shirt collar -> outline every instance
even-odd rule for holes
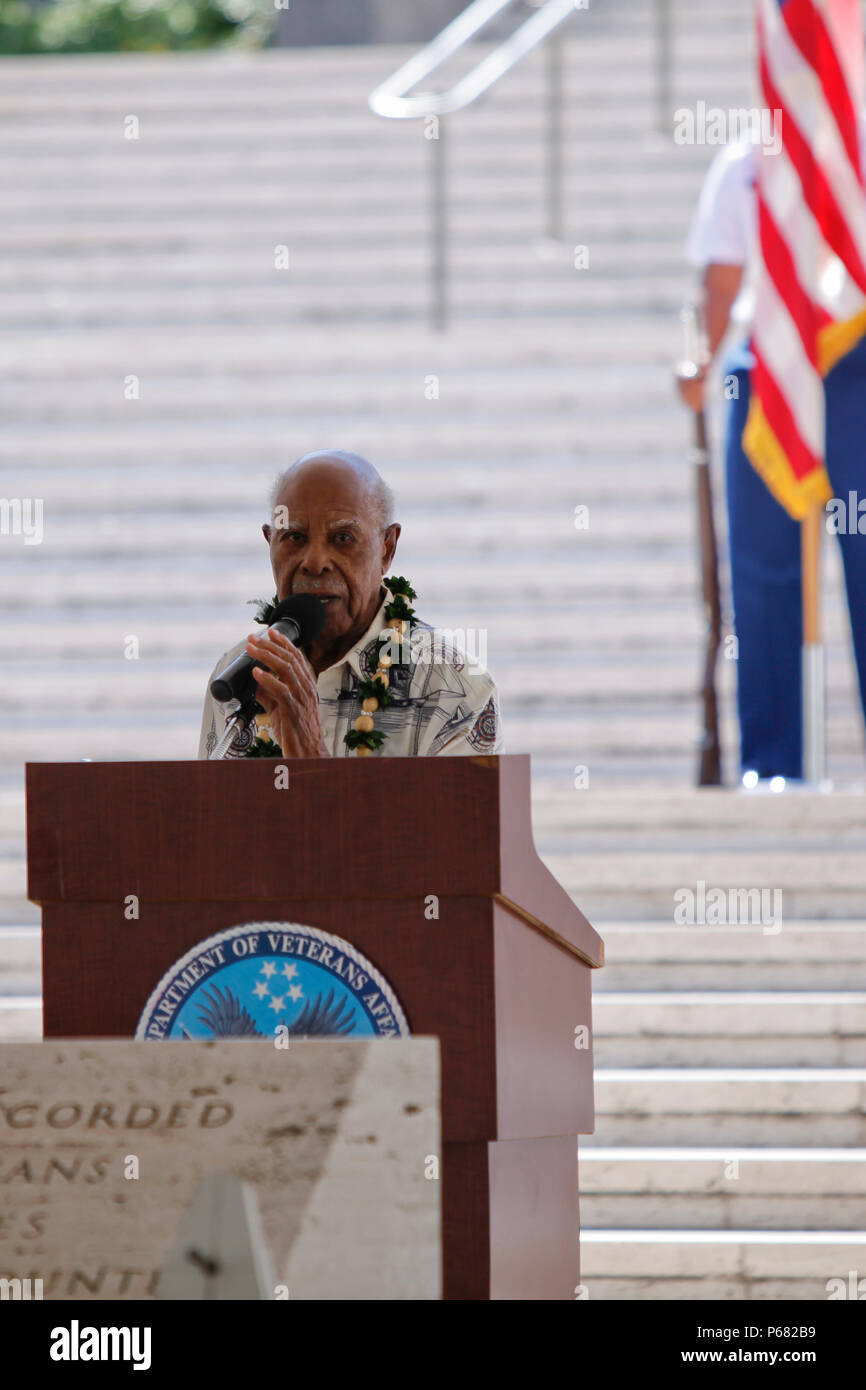
[[[357,642],[344,656],[320,673],[319,680],[336,672],[347,663],[359,679],[364,679],[367,673],[362,667],[360,658],[365,649],[386,626],[384,611],[386,607],[392,600],[391,594],[383,588],[383,597],[379,608],[366,632],[359,638]]]

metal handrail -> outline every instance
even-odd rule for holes
[[[491,53],[444,93],[420,93],[412,97],[406,94],[440,67],[494,19],[517,3],[525,4],[527,0],[475,0],[433,40],[404,64],[372,93],[369,99],[370,108],[379,116],[402,119],[451,114],[470,105],[582,6],[575,0],[548,0]]]
[[[368,101],[373,113],[390,119],[433,118],[434,129],[425,132],[431,144],[431,200],[432,218],[431,321],[440,329],[447,327],[447,190],[443,118],[469,106],[546,39],[554,38],[548,46],[547,151],[547,236],[555,242],[563,239],[563,177],[564,159],[562,51],[558,29],[576,10],[588,8],[589,0],[475,0],[435,38],[375,89]],[[497,17],[516,4],[530,4],[536,12],[445,92],[411,92]],[[671,0],[654,0],[655,25],[656,123],[657,131],[667,134],[671,115],[673,22]]]
[[[431,169],[432,250],[431,281],[431,320],[435,328],[445,329],[448,319],[447,268],[447,230],[444,122],[439,119],[467,107],[586,4],[577,0],[475,0],[460,15],[371,94],[369,104],[374,113],[390,119],[435,118],[435,130],[427,132],[432,146]],[[535,10],[513,33],[448,90],[442,93],[410,92],[446,62],[489,23],[517,3],[533,3]],[[556,241],[562,237],[563,124],[562,117],[562,62],[558,38],[549,46],[548,87],[547,234]]]

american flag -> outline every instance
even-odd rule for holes
[[[858,131],[863,98],[863,39],[859,0],[758,0],[758,57],[762,106],[775,116],[774,142],[762,139],[756,159],[760,246],[752,346],[756,364],[752,370],[750,411],[743,438],[746,453],[780,503],[798,520],[833,496],[825,467],[825,409],[823,377],[866,331],[866,203]]]

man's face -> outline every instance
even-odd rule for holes
[[[378,608],[382,578],[393,556],[400,527],[390,527],[384,534],[365,479],[337,460],[317,462],[301,468],[286,481],[276,500],[273,524],[263,528],[269,547],[277,594],[280,600],[299,593],[314,593],[326,606],[326,622],[318,642],[324,646],[364,633]]]

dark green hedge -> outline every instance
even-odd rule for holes
[[[0,0],[0,54],[73,53],[116,51],[159,51],[198,48],[237,42],[256,47],[267,41],[277,12],[267,0],[53,0],[39,5],[26,0]]]

